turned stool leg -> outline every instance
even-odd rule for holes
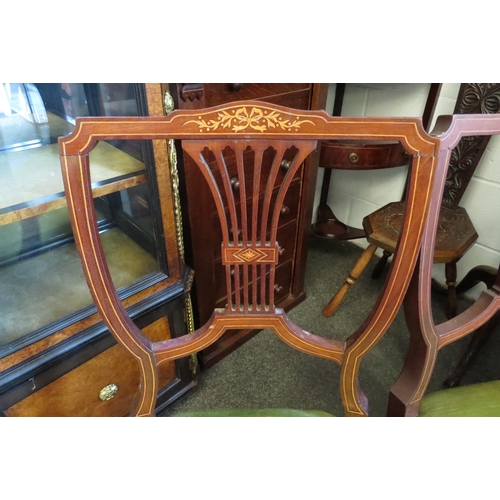
[[[391,253],[384,249],[383,254],[378,262],[375,266],[372,272],[372,278],[377,279],[380,277],[386,265],[388,259],[391,255]]]
[[[378,247],[371,243],[365,250],[350,272],[348,277],[346,277],[345,282],[333,297],[324,309],[323,314],[326,318],[332,316],[340,304],[347,292],[350,286],[352,286],[359,277],[368,264]]]
[[[457,275],[457,270],[456,261],[448,263],[445,264],[445,270],[446,284],[448,288],[448,294],[447,317],[449,319],[451,319],[457,315],[457,295],[456,291],[457,281],[456,283]]]

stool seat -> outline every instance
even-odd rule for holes
[[[477,239],[478,235],[465,209],[461,207],[453,208],[442,206],[439,217],[434,254],[434,263],[446,263],[455,261],[461,258]],[[405,202],[393,202],[370,214],[362,221],[368,241],[389,252],[394,253],[403,223]]]
[[[378,248],[382,248],[384,252],[382,257],[374,269],[372,274],[374,278],[379,277],[384,266],[389,256],[395,253],[397,244],[400,236],[405,214],[405,202],[391,202],[363,218],[363,227],[369,244],[350,272],[345,281],[324,309],[323,314],[329,318],[336,310],[345,296],[349,288],[354,284],[366,267]],[[437,229],[436,239],[433,259],[434,263],[446,263],[445,274],[448,291],[448,300],[447,315],[449,319],[455,317],[457,313],[456,281],[457,275],[457,262],[474,243],[477,239],[478,235],[465,209],[461,207],[449,207],[441,205]]]

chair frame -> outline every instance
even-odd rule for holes
[[[389,395],[388,416],[418,416],[420,402],[428,386],[436,362],[438,351],[443,347],[477,330],[490,320],[500,308],[500,270],[496,275],[493,286],[487,290],[482,292],[480,296],[468,309],[457,316],[443,323],[436,325],[434,321],[431,306],[431,285],[434,249],[440,210],[451,155],[453,150],[464,136],[485,136],[500,134],[500,116],[496,115],[470,114],[472,115],[448,115],[439,117],[431,134],[440,139],[440,148],[428,219],[426,221],[420,256],[404,302],[404,308],[407,325],[410,331],[410,344],[404,366]]]
[[[96,305],[105,323],[117,341],[135,357],[140,365],[141,384],[130,415],[153,416],[158,387],[157,368],[159,364],[196,353],[218,339],[226,330],[236,328],[271,329],[286,343],[302,352],[334,361],[341,366],[341,393],[346,416],[366,416],[368,412],[367,400],[359,385],[358,374],[361,360],[380,339],[392,322],[402,302],[416,263],[425,221],[428,212],[439,139],[426,134],[419,118],[360,118],[332,117],[323,111],[302,111],[256,101],[241,101],[203,110],[174,111],[167,117],[103,118],[78,118],[73,134],[59,139],[62,172],[71,222],[87,282]],[[225,214],[221,191],[216,185],[209,166],[200,154],[200,148],[207,146],[222,158],[222,150],[227,146],[240,153],[249,146],[258,154],[270,146],[280,151],[293,146],[298,152],[286,175],[275,206],[278,210],[293,176],[302,162],[317,146],[317,141],[333,139],[399,140],[412,157],[410,181],[408,189],[406,216],[397,250],[384,289],[363,324],[345,341],[331,340],[305,331],[293,323],[283,310],[274,306],[274,270],[276,266],[278,247],[276,240],[277,211],[270,210],[271,195],[266,189],[263,220],[272,228],[269,241],[263,228],[260,240],[255,230],[247,240],[240,242],[234,222],[235,211],[227,169],[223,159],[219,163],[224,193],[229,203],[229,223]],[[98,141],[111,139],[152,140],[178,139],[200,167],[212,191],[223,230],[222,252],[228,290],[228,304],[225,309],[216,309],[208,322],[196,331],[182,337],[153,343],[133,323],[119,299],[111,279],[99,237],[93,203],[88,154]],[[254,277],[253,284],[243,278],[243,297],[238,292],[232,300],[231,270],[244,269],[244,275]],[[255,277],[261,272],[261,302],[256,302]],[[270,176],[275,175],[280,166],[275,160]],[[263,269],[266,265],[269,270],[265,284]],[[241,175],[242,163],[239,159],[238,168]]]

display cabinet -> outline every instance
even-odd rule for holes
[[[186,244],[188,262],[196,271],[193,295],[196,326],[201,326],[209,319],[215,307],[224,307],[227,302],[225,280],[221,262],[220,227],[213,198],[199,169],[188,155],[179,155],[179,170],[185,227],[188,240]],[[279,223],[278,238],[281,244],[279,265],[276,270],[276,304],[288,311],[305,299],[304,282],[309,233],[317,171],[317,155],[313,154],[303,165],[293,181],[285,199]],[[179,109],[197,109],[245,99],[261,100],[298,109],[325,109],[328,84],[297,83],[234,83],[184,84],[166,86],[173,98],[172,105]],[[211,366],[254,335],[256,331],[233,330],[226,333],[214,344],[200,353],[199,358],[203,367]],[[247,200],[240,199],[236,165],[227,165],[232,175],[231,181],[238,204],[246,203],[251,194],[247,192]],[[259,192],[263,198],[266,185],[262,185]],[[284,161],[282,167],[284,173],[288,164]]]
[[[74,244],[62,183],[57,138],[71,133],[77,116],[135,116],[164,114],[162,87],[158,84],[25,84],[0,84],[0,412],[8,416],[83,415],[126,415],[139,380],[137,364],[113,339],[100,319],[88,290]],[[101,238],[115,286],[136,324],[155,341],[181,335],[194,328],[189,291],[194,273],[184,265],[181,220],[174,150],[164,141],[101,141],[90,155],[92,185]],[[196,381],[196,357],[165,365],[161,374],[162,386],[158,407],[162,408],[190,388]]]

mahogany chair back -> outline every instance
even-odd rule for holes
[[[359,386],[358,375],[361,360],[380,339],[393,320],[402,301],[415,265],[429,201],[439,139],[426,135],[419,119],[391,118],[350,118],[332,117],[322,111],[301,111],[255,101],[243,101],[204,110],[174,111],[168,117],[114,118],[79,118],[73,133],[59,140],[62,170],[71,220],[85,275],[96,305],[109,330],[140,364],[141,382],[132,415],[153,416],[158,386],[157,365],[201,351],[214,342],[228,329],[271,329],[286,343],[304,353],[332,360],[341,366],[341,393],[346,415],[363,416],[368,414],[367,401]],[[216,309],[208,322],[190,335],[154,343],[135,326],[120,301],[112,282],[99,238],[92,198],[91,181],[89,171],[89,153],[98,141],[112,139],[180,139],[184,149],[198,165],[210,188],[216,204],[222,232],[221,252],[226,276],[228,302],[225,309]],[[401,142],[412,159],[405,220],[394,262],[384,288],[364,323],[345,341],[332,340],[307,332],[293,323],[282,310],[275,306],[275,273],[280,247],[277,237],[277,223],[287,190],[304,159],[316,149],[318,141],[340,138],[358,140],[395,140]],[[275,182],[279,176],[280,190],[273,194]],[[252,199],[248,206],[238,200]]]
[[[480,137],[500,134],[500,115],[471,114],[471,115],[440,116],[431,135],[440,138],[440,148],[435,179],[430,208],[421,245],[421,254],[404,303],[406,321],[410,331],[410,345],[403,370],[391,390],[388,409],[388,416],[415,416],[419,414],[420,404],[428,386],[435,365],[438,352],[441,348],[483,327],[496,313],[500,308],[500,271],[498,271],[491,287],[482,293],[478,299],[465,311],[453,318],[441,324],[435,325],[431,307],[431,285],[433,258],[439,215],[444,192],[447,188],[448,164],[455,148],[464,137]]]

